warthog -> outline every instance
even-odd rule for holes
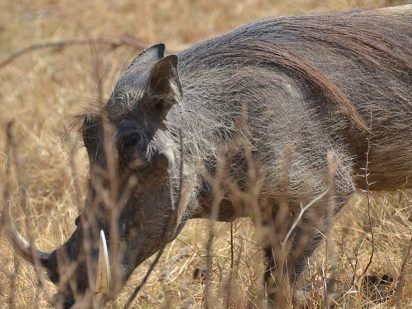
[[[374,190],[392,190],[412,187],[408,180],[412,166],[412,4],[402,7],[331,14],[276,18],[261,20],[199,43],[175,55],[165,55],[165,44],[154,45],[136,57],[120,78],[102,112],[85,114],[82,132],[90,163],[90,185],[85,207],[76,223],[77,227],[67,242],[51,253],[42,252],[34,248],[16,232],[7,206],[3,216],[8,236],[17,251],[28,261],[46,269],[51,281],[59,285],[59,298],[66,308],[72,306],[81,295],[118,291],[137,266],[177,236],[189,218],[210,218],[217,199],[219,208],[214,216],[216,220],[229,221],[241,216],[261,217],[259,224],[272,225],[273,235],[266,233],[262,239],[268,262],[268,273],[274,267],[281,271],[273,249],[287,237],[289,248],[284,271],[291,282],[295,282],[309,257],[328,228],[329,205],[333,206],[333,214],[337,213],[358,188]],[[288,206],[281,219],[287,228],[282,233],[273,223],[283,206]],[[253,194],[260,216],[255,207],[236,196],[238,192]],[[335,158],[333,177],[328,177],[328,152]],[[310,211],[300,212],[302,205],[310,204]],[[117,280],[107,280],[116,270],[117,264]],[[93,284],[89,278],[97,275],[99,283]],[[366,166],[368,177],[364,178]]]

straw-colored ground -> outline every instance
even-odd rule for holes
[[[79,212],[69,155],[75,150],[77,171],[81,188],[85,188],[88,170],[88,162],[77,135],[69,130],[71,117],[97,98],[94,67],[98,58],[104,71],[104,93],[108,95],[117,76],[137,51],[129,47],[91,49],[85,45],[60,49],[38,50],[22,56],[0,70],[0,192],[4,191],[6,160],[6,123],[14,118],[14,140],[19,164],[22,193],[17,190],[16,172],[13,167],[10,180],[12,204],[16,209],[25,191],[29,208],[26,221],[21,210],[14,213],[21,230],[25,231],[25,226],[36,235],[36,246],[49,251],[65,241],[74,229],[74,220]],[[119,38],[128,33],[146,45],[163,41],[170,50],[179,50],[197,41],[261,17],[333,11],[364,7],[378,7],[395,3],[396,1],[362,0],[281,0],[277,1],[261,0],[234,1],[230,0],[161,0],[129,1],[125,0],[71,1],[39,0],[27,1],[2,0],[0,4],[0,62],[17,49],[39,42],[79,38]],[[403,191],[374,197],[370,206],[375,248],[373,259],[367,273],[375,276],[390,275],[395,281],[391,283],[378,285],[375,292],[370,284],[362,285],[358,277],[369,262],[372,247],[366,199],[359,194],[336,221],[334,232],[337,282],[336,286],[337,304],[346,308],[369,306],[387,306],[388,301],[398,301],[400,307],[412,306],[412,279],[408,269],[403,274],[404,287],[399,295],[393,296],[401,274],[401,268],[412,231],[409,219],[411,205]],[[208,232],[208,221],[197,220],[188,224],[176,241],[169,245],[150,279],[134,303],[133,308],[201,308],[204,286],[201,275],[206,263],[205,248]],[[249,221],[243,218],[233,224],[235,268],[231,287],[227,289],[225,283],[230,275],[230,224],[218,224],[214,251],[213,304],[215,308],[225,307],[227,299],[231,299],[231,309],[262,306],[263,293],[261,277],[263,269],[262,253],[255,244],[253,229]],[[31,266],[19,259],[14,259],[14,253],[1,233],[0,240],[0,307],[33,308],[48,308],[45,296],[56,292],[51,284],[47,284],[44,291],[38,288],[37,281]],[[322,272],[330,267],[325,264],[325,244],[321,245],[316,255],[312,258],[306,281],[314,286],[308,303],[314,307],[322,305]],[[143,275],[147,265],[141,265],[127,283],[115,302],[108,304],[109,308],[121,307]],[[350,286],[355,275],[355,285]]]

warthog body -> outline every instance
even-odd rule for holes
[[[333,198],[334,214],[347,202],[357,188],[366,188],[365,171],[368,156],[369,190],[389,190],[412,187],[408,179],[412,169],[412,5],[388,9],[261,20],[200,43],[176,55],[164,56],[164,44],[153,46],[137,57],[119,80],[105,108],[108,124],[113,128],[104,134],[104,117],[100,114],[90,114],[85,117],[83,135],[91,166],[90,193],[80,223],[93,221],[113,239],[113,231],[118,234],[121,272],[120,288],[140,263],[160,249],[163,242],[173,240],[189,218],[210,217],[217,187],[223,196],[217,218],[227,222],[241,216],[250,216],[254,208],[238,198],[228,183],[232,183],[244,193],[257,187],[256,200],[265,215],[262,224],[272,224],[282,203],[289,206],[283,222],[290,227],[300,208],[317,198],[310,211],[306,213],[289,238],[291,247],[286,270],[290,279],[295,280],[301,271],[306,258],[310,256],[327,227],[327,212]],[[78,224],[77,229],[64,245],[52,253],[39,256],[39,263],[46,268],[52,281],[58,282],[60,278],[57,266],[59,254],[79,263],[71,281],[76,283],[76,293],[83,294],[89,289],[86,260],[82,256],[85,224]],[[111,224],[106,199],[100,197],[101,190],[108,190],[119,211],[115,230]],[[319,198],[329,187],[327,152],[338,158],[332,193]],[[276,263],[271,253],[273,241],[262,239],[271,267]],[[72,289],[61,289],[68,308],[73,302]],[[32,252],[11,236],[29,261],[33,261]],[[218,186],[206,180],[206,175],[223,178]],[[97,249],[92,246],[91,265],[96,265]],[[92,240],[97,239],[98,232],[87,230]],[[119,157],[107,155],[113,145]],[[116,175],[116,181],[109,179],[108,175]],[[274,243],[282,239],[274,234]],[[251,158],[254,164],[251,176]],[[317,220],[309,218],[315,213]]]

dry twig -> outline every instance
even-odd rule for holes
[[[4,61],[0,62],[0,69],[1,69],[10,64],[20,57],[31,52],[43,49],[52,48],[62,48],[70,46],[91,46],[95,45],[106,46],[113,49],[123,46],[127,46],[132,47],[137,50],[142,50],[146,48],[146,45],[142,43],[138,40],[128,35],[126,35],[119,39],[102,38],[92,39],[70,39],[37,43],[31,45],[17,50],[8,56]]]
[[[371,217],[370,213],[371,203],[370,187],[373,183],[369,183],[369,168],[370,160],[369,162],[370,146],[370,139],[371,137],[370,132],[367,141],[366,162],[365,168],[364,169],[365,173],[364,177],[365,177],[366,188],[367,200],[367,206],[368,222],[370,230],[371,238],[371,243],[372,247],[370,256],[369,260],[360,277],[361,278],[364,276],[372,263],[374,255],[375,248],[374,241],[374,236]],[[370,116],[370,125],[369,127],[371,131],[372,129],[372,113]]]
[[[408,269],[408,261],[410,257],[411,253],[412,242],[412,238],[411,236],[408,246],[404,255],[399,278],[393,295],[391,299],[388,304],[388,307],[392,307],[392,306],[396,305],[396,308],[401,308],[400,303],[401,296],[405,285],[405,276],[407,275]]]

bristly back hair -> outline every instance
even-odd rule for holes
[[[343,85],[337,84],[327,66],[335,63],[339,68],[339,61],[350,61],[347,66],[354,66],[355,62],[358,69],[373,75],[380,69],[382,74],[396,75],[410,79],[412,75],[412,51],[403,47],[401,43],[411,39],[410,27],[406,27],[408,13],[412,10],[410,6],[405,6],[394,11],[389,9],[348,12],[341,14],[329,14],[293,17],[284,17],[272,19],[265,19],[239,28],[222,36],[210,39],[199,44],[182,53],[184,57],[199,65],[216,67],[230,63],[234,65],[247,65],[279,67],[282,71],[298,78],[302,78],[320,91],[324,97],[337,104],[352,122],[360,129],[366,132],[370,129],[357,109],[354,101]],[[192,60],[195,56],[199,61]],[[324,56],[331,57],[323,60]],[[397,29],[392,29],[395,24]]]

